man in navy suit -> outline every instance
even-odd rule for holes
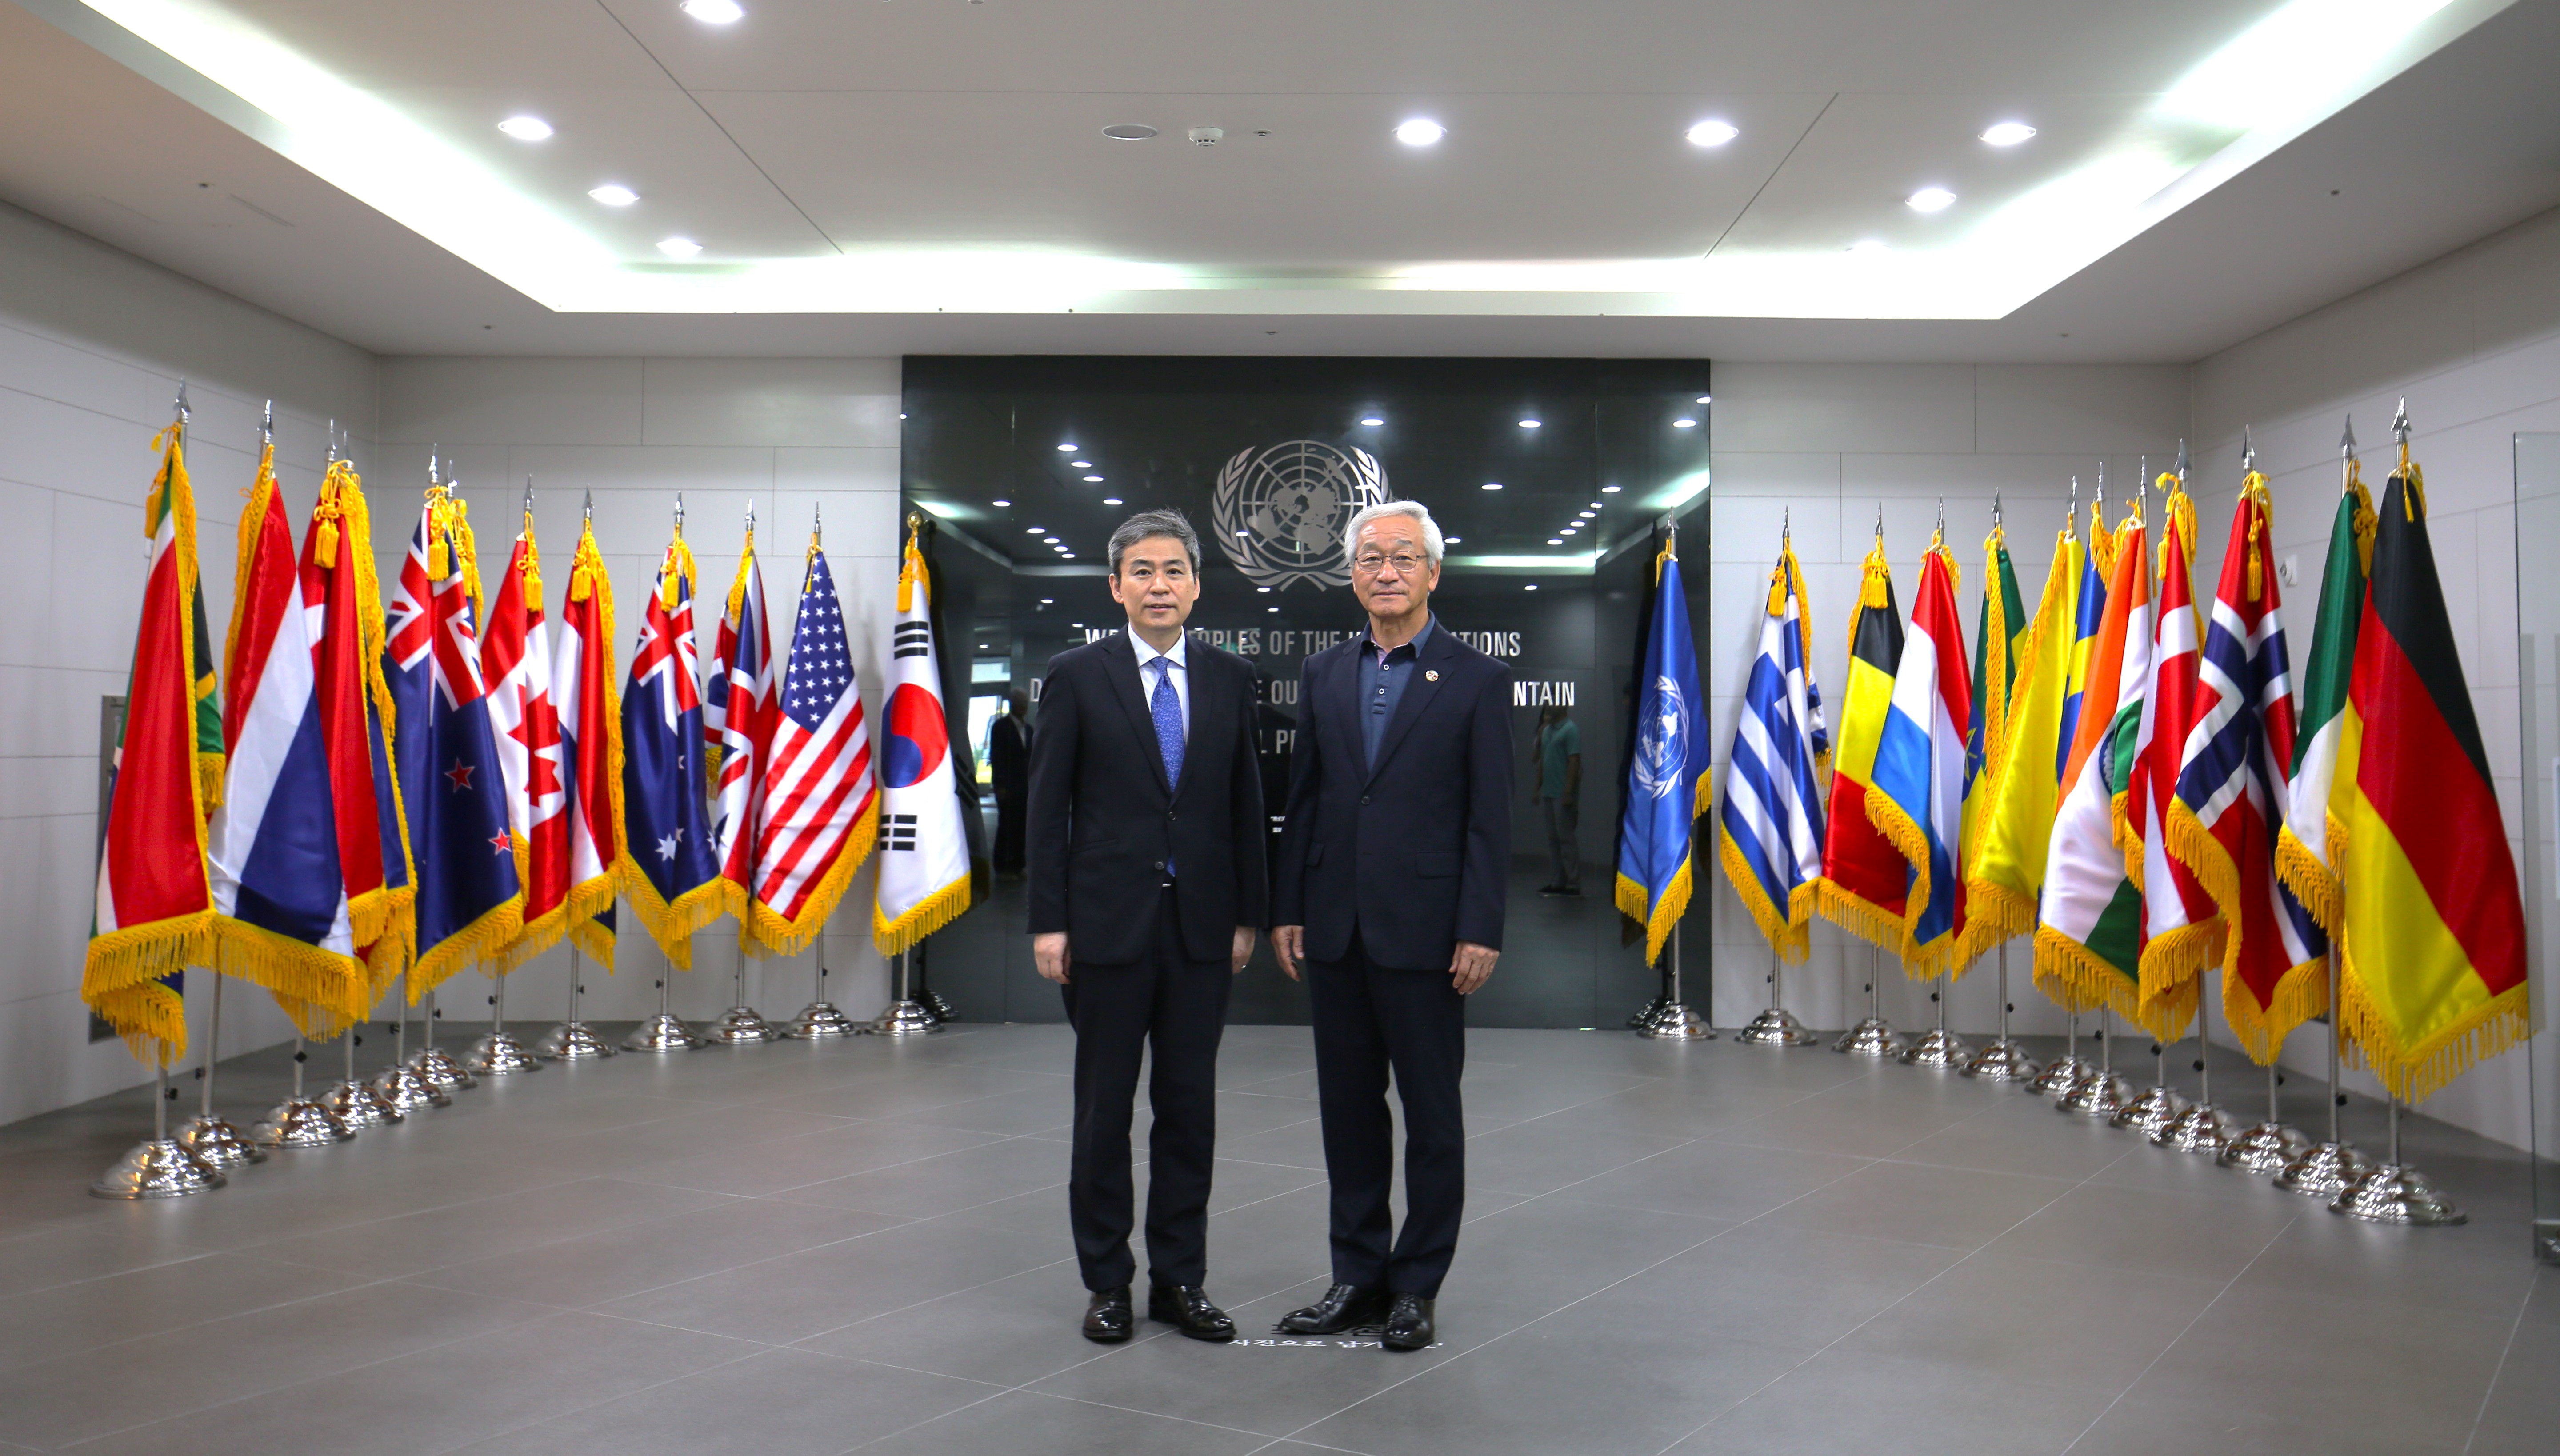
[[[1383,1320],[1386,1348],[1416,1351],[1434,1342],[1436,1298],[1454,1251],[1463,1209],[1465,1132],[1461,1112],[1465,998],[1486,983],[1500,954],[1509,875],[1512,775],[1510,670],[1434,623],[1427,600],[1439,577],[1443,535],[1420,503],[1395,500],[1356,514],[1346,542],[1355,592],[1368,614],[1367,631],[1303,663],[1300,718],[1274,895],[1272,939],[1284,972],[1309,984],[1331,1204],[1332,1287],[1320,1301],[1283,1317],[1283,1331],[1318,1336]],[[1393,1125],[1385,1100],[1390,1069],[1405,1114],[1407,1218],[1389,1238]]]
[[[1214,1128],[1214,1071],[1232,975],[1244,967],[1267,906],[1264,810],[1255,741],[1258,673],[1242,658],[1186,635],[1184,624],[1200,592],[1198,537],[1179,512],[1149,511],[1130,518],[1109,539],[1111,592],[1128,614],[1127,631],[1059,654],[1049,662],[1030,757],[1028,848],[1030,923],[1038,972],[1060,986],[1076,1039],[1068,1212],[1089,1302],[1082,1333],[1103,1344],[1131,1336],[1133,1186],[1129,1135],[1142,1053],[1152,1050],[1150,1186],[1146,1221],[1150,1274],[1149,1315],[1198,1340],[1230,1341],[1235,1327],[1202,1290]]]

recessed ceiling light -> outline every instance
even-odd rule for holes
[[[591,189],[588,194],[591,199],[603,205],[614,207],[627,207],[639,201],[639,195],[628,187],[608,183]]]
[[[1044,605],[1053,604],[1053,598],[1040,598],[1040,604]]]
[[[1123,504],[1121,498],[1111,497],[1103,498],[1102,503],[1109,506],[1118,506]]]
[[[1043,537],[1043,544],[1053,547],[1056,547],[1060,545],[1058,538],[1052,537]]]
[[[1486,491],[1499,491],[1503,489],[1503,485],[1498,482],[1487,482],[1481,488]]]
[[[1602,486],[1602,494],[1608,494],[1620,493],[1622,487],[1615,484],[1611,484]]]
[[[1375,416],[1364,416],[1359,422],[1364,426],[1378,426],[1383,424],[1383,418]]]
[[[1981,134],[1981,140],[1995,147],[2007,147],[2019,144],[2035,136],[2038,129],[2024,122],[2011,120],[1996,123]]]
[[[1592,511],[1596,511],[1603,508],[1604,503],[1599,501],[1595,501],[1589,504]]]
[[[685,13],[706,24],[720,26],[731,24],[743,18],[745,11],[733,0],[684,0],[680,7]]]
[[[1578,519],[1587,521],[1595,517],[1597,504],[1595,502],[1595,508],[1584,510],[1578,513]]]
[[[1701,404],[1711,404],[1711,396],[1707,395],[1702,395],[1695,398],[1694,403]]]
[[[1075,559],[1075,554],[1070,551],[1061,554],[1064,560],[1071,560]]]
[[[1270,586],[1264,585],[1256,588],[1257,592],[1268,594],[1272,589]]]
[[[516,139],[529,142],[545,140],[554,134],[554,127],[546,119],[530,114],[519,114],[498,122],[498,129]]]
[[[1458,536],[1446,536],[1444,539],[1444,544],[1457,544],[1464,539]]]
[[[1240,537],[1249,537],[1250,533],[1249,529],[1237,529],[1234,534]]]
[[[1044,534],[1044,528],[1040,526],[1035,525],[1026,528],[1028,534],[1039,536]]]
[[[1870,238],[1861,240],[1849,245],[1848,252],[1862,254],[1880,254],[1888,249],[1888,245],[1883,240]]]
[[[1395,139],[1408,146],[1425,147],[1437,144],[1446,134],[1446,127],[1432,119],[1418,117],[1405,120],[1393,129]]]
[[[1081,478],[1085,483],[1101,483],[1106,478],[1098,474],[1087,474]]]
[[[1059,443],[1055,448],[1060,452],[1072,453],[1081,448],[1076,444],[1071,442]]]
[[[1538,428],[1542,426],[1542,421],[1533,417],[1523,417],[1518,421],[1519,426],[1524,428]]]
[[[1946,188],[1933,186],[1918,190],[1906,200],[1907,206],[1922,213],[1935,213],[1943,211],[1953,205],[1957,200],[1956,194]]]
[[[1697,122],[1684,133],[1689,144],[1704,148],[1719,147],[1738,137],[1738,128],[1718,118]]]
[[[1537,583],[1529,583],[1524,585],[1524,590],[1533,592],[1538,589]]]
[[[1160,134],[1158,128],[1142,123],[1120,123],[1102,127],[1101,134],[1108,138],[1126,141],[1138,141],[1152,138]]]
[[[1688,417],[1680,417],[1672,421],[1674,427],[1680,428],[1691,428],[1696,425],[1696,419]]]
[[[677,236],[661,240],[656,245],[662,252],[671,257],[682,259],[694,257],[704,250],[702,244],[688,238]]]
[[[1091,462],[1083,460],[1073,460],[1069,462],[1071,467],[1081,469],[1090,468]]]
[[[996,499],[991,502],[992,506],[1001,507],[1010,507],[1013,503],[1008,499]]]
[[[1548,538],[1546,544],[1552,547],[1561,546],[1563,543],[1560,538]]]

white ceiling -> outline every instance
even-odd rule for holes
[[[748,0],[745,22],[713,30],[663,0],[23,0],[0,17],[0,197],[380,352],[769,353],[1074,351],[1615,354],[1779,358],[2191,359],[2560,201],[2559,0],[2296,0],[2292,14],[2422,17],[2398,48],[2328,45],[2352,26],[2311,27],[2245,86],[2177,87],[2281,7],[2276,0],[2058,6],[2033,0],[1548,3],[1189,0]],[[2167,196],[1988,251],[2010,206],[2131,151],[2189,173]],[[1680,291],[1604,270],[1705,265],[1795,269],[1795,292]],[[1058,261],[1180,274],[1178,284],[1006,294]],[[268,70],[242,81],[221,48],[169,18],[250,27]],[[2344,108],[2320,118],[2303,57],[2356,80]],[[1437,149],[1398,147],[1387,128],[1425,112],[1452,128]],[[560,129],[534,147],[500,136],[495,120],[530,109]],[[1975,134],[2009,115],[2041,128],[2024,148],[1995,152]],[[1743,135],[1714,152],[1680,140],[1698,117],[1730,118]],[[1958,191],[1958,207],[1926,218],[1900,203],[1924,182]],[[665,265],[652,244],[673,232],[707,244],[698,265]],[[1862,237],[1892,244],[1870,287],[1843,249]],[[102,16],[139,25],[231,84],[227,90]],[[628,211],[593,206],[584,190],[610,179],[644,194]],[[1472,263],[1509,269],[1416,287],[1416,273]],[[1111,142],[1097,129],[1124,120],[1162,127],[1154,141]],[[1223,126],[1216,148],[1186,145],[1190,125]],[[1768,319],[1757,312],[1914,315]]]

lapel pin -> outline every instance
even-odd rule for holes
[[[1425,674],[1426,681],[1435,683],[1439,680],[1440,676],[1437,670],[1427,670]]]

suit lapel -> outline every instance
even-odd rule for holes
[[[1163,759],[1130,632],[1125,628],[1115,637],[1108,640],[1108,649],[1104,654],[1106,675],[1113,681],[1113,694],[1141,743],[1142,755],[1152,767],[1155,779],[1171,799],[1172,787],[1166,776]]]
[[[1405,688],[1399,696],[1396,710],[1381,735],[1377,755],[1370,766],[1369,777],[1373,780],[1377,772],[1392,756],[1399,743],[1439,690],[1439,675],[1433,666],[1447,655],[1446,631],[1435,622],[1427,640],[1418,652]]]

